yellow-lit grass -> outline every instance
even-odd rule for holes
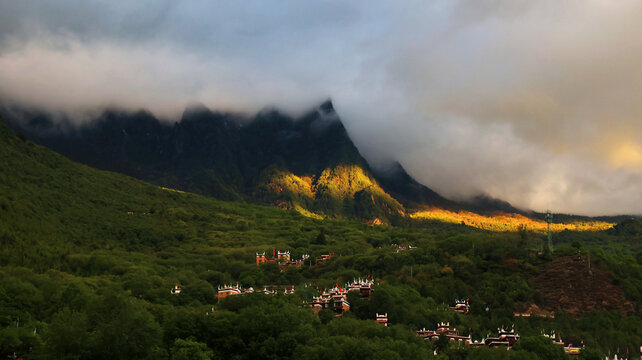
[[[490,231],[507,232],[515,232],[523,229],[538,232],[545,232],[547,229],[547,222],[532,219],[519,214],[509,213],[499,213],[496,215],[488,216],[466,211],[456,211],[458,212],[435,208],[419,211],[409,214],[411,218],[418,219],[433,220],[450,223],[464,224],[473,227]],[[557,223],[551,224],[551,231],[558,232],[565,230],[580,231],[600,231],[610,228],[615,224],[601,221],[579,221],[570,223]]]
[[[324,218],[323,216],[310,211],[295,203],[294,206],[294,210],[298,212],[300,214],[304,216],[309,218],[313,218],[319,220],[323,220]]]

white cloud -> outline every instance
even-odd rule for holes
[[[112,105],[134,109],[144,107],[163,117],[177,118],[186,105],[198,101],[214,109],[252,112],[271,104],[296,113],[331,96],[356,144],[370,160],[398,159],[422,182],[447,195],[461,197],[483,191],[523,207],[590,214],[642,212],[642,196],[640,159],[642,155],[642,72],[638,71],[642,58],[642,4],[636,1],[461,1],[411,2],[400,5],[382,1],[356,2],[334,1],[313,2],[180,2],[60,1],[45,4],[29,0],[0,3],[0,97],[8,101],[76,113]]]

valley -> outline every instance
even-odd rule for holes
[[[505,359],[545,349],[564,359],[562,347],[535,341],[542,332],[559,331],[564,339],[581,340],[587,348],[605,353],[628,347],[633,350],[642,339],[636,329],[642,325],[637,309],[642,299],[641,254],[638,220],[627,221],[610,230],[591,228],[589,232],[571,228],[555,234],[555,252],[548,250],[540,227],[488,231],[437,218],[419,220],[399,215],[396,225],[370,226],[360,218],[307,216],[289,206],[277,207],[222,200],[147,183],[118,173],[98,170],[71,161],[18,135],[0,124],[0,266],[1,350],[3,355],[20,354],[36,358],[176,358],[184,351],[195,356],[250,358],[323,358],[329,351],[339,358],[433,358],[435,349],[448,358],[463,356]],[[479,341],[497,328],[514,326],[522,338],[511,351],[474,347],[459,347],[417,337],[416,330],[435,327],[438,322],[447,322]],[[369,275],[375,282],[368,298],[348,293],[349,310],[338,319],[330,309],[315,313],[303,305],[323,290]],[[302,198],[317,198],[317,191],[333,194],[351,194],[351,186],[363,187],[369,177],[352,178],[342,171],[329,173],[318,182],[293,178]],[[556,263],[578,256],[590,256],[595,275],[610,284],[576,282],[576,275],[562,275]],[[254,254],[287,249],[294,259],[308,253],[311,259],[334,253],[328,260],[280,269],[276,262],[257,265]],[[237,283],[246,288],[296,289],[292,295],[254,293],[217,300],[218,286]],[[524,304],[534,304],[553,313],[555,317],[514,317]],[[450,309],[455,298],[470,298],[470,310],[466,315]],[[374,315],[386,313],[390,327],[378,325]],[[379,203],[376,195],[366,197],[366,204]],[[611,306],[614,301],[627,303],[623,309]],[[605,322],[611,329],[609,337],[603,335]],[[602,286],[612,299],[594,289]],[[171,293],[178,284],[181,293]],[[571,294],[562,288],[572,285]]]

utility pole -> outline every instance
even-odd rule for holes
[[[588,257],[588,266],[589,274],[593,275],[592,274],[591,269],[590,254],[589,252]]]
[[[547,236],[548,242],[548,246],[551,252],[553,252],[552,234],[551,231],[551,225],[553,218],[553,216],[550,210],[547,210],[546,216],[546,220],[548,224],[548,231]]]

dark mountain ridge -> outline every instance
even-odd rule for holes
[[[412,208],[421,207],[426,205],[455,210],[463,207],[459,203],[446,199],[431,189],[418,182],[410,175],[407,172],[400,163],[395,161],[386,168],[374,168],[375,175],[385,189],[407,207]]]
[[[109,110],[90,122],[74,126],[70,121],[54,121],[49,115],[42,113],[29,113],[18,116],[5,113],[5,118],[15,130],[25,133],[29,139],[46,146],[76,161],[101,169],[119,172],[160,185],[203,194],[227,200],[243,200],[301,209],[324,216],[357,217],[368,219],[397,217],[404,213],[404,207],[382,189],[367,163],[349,137],[330,100],[296,119],[275,110],[263,111],[249,119],[237,114],[214,112],[202,107],[187,108],[179,122],[171,123],[161,121],[146,111],[132,112]]]
[[[516,213],[540,219],[544,215],[518,209],[507,202],[482,195],[465,202],[458,202],[447,199],[417,181],[397,161],[386,168],[371,168],[352,141],[335,110],[331,101],[327,101],[296,119],[274,109],[266,109],[253,116],[212,111],[203,106],[188,107],[178,122],[163,121],[146,111],[131,112],[111,109],[84,123],[76,124],[61,114],[54,115],[33,110],[0,108],[0,114],[8,125],[31,140],[54,150],[73,160],[100,169],[118,172],[162,186],[211,196],[225,200],[254,202],[295,209],[310,216],[353,217],[376,222],[389,222],[404,216],[408,209],[425,209],[433,207],[454,211],[463,210],[488,214],[497,212]],[[573,220],[566,215],[555,219]]]

